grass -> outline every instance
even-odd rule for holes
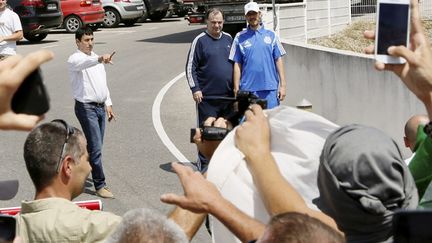
[[[344,30],[329,37],[323,37],[311,39],[307,43],[328,47],[338,49],[347,50],[355,52],[362,53],[364,48],[372,44],[373,41],[365,39],[363,35],[364,30],[375,30],[375,22],[363,21],[360,20],[353,23],[346,28]],[[431,41],[432,38],[432,20],[425,20],[422,21],[424,29],[426,34]]]

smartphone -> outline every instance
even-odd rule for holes
[[[16,113],[21,113],[33,115],[41,115],[45,113],[49,110],[49,97],[43,82],[41,71],[39,68],[27,76],[14,95],[12,99],[12,105],[11,103],[12,110]]]
[[[406,62],[405,58],[390,56],[386,50],[391,46],[398,46],[402,45],[407,47],[409,46],[410,0],[377,0],[377,12],[375,48],[375,60],[388,64],[402,64]]]
[[[13,242],[14,239],[16,234],[16,220],[13,216],[5,215],[0,215],[0,242]]]
[[[409,210],[405,211],[400,211],[395,213],[393,217],[393,227],[394,243],[421,243],[432,242],[432,231],[430,226],[430,222],[432,222],[432,210]]]

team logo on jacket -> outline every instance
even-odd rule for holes
[[[271,44],[271,41],[272,43],[271,37],[267,36],[264,37],[264,42],[267,44]]]
[[[243,47],[246,48],[248,48],[252,46],[252,44],[247,40],[243,43]]]

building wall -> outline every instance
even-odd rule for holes
[[[374,60],[365,55],[291,42],[287,40],[283,40],[287,54],[284,58],[284,62],[287,82],[287,98],[283,104],[294,106],[304,98],[310,101],[313,106],[313,111],[340,125],[358,123],[372,126],[383,130],[397,141],[401,148],[404,148],[403,141],[403,130],[406,120],[412,115],[426,112],[422,104],[404,85],[397,76],[389,72],[379,72],[374,69]],[[410,153],[408,149],[402,149],[406,156]]]

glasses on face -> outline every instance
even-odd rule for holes
[[[71,126],[65,121],[61,119],[56,119],[51,121],[52,122],[57,122],[63,124],[66,130],[66,135],[65,140],[62,146],[62,151],[59,160],[56,165],[56,172],[59,173],[60,167],[64,158],[66,146],[70,137],[75,133],[75,129]]]

